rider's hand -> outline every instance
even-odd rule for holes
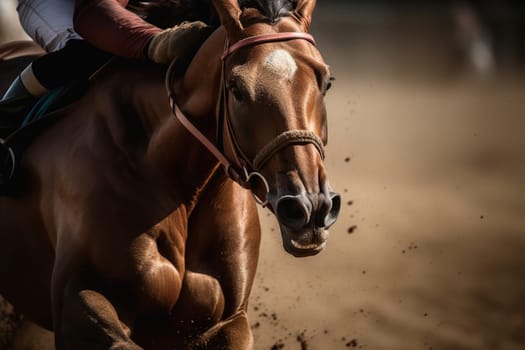
[[[147,49],[147,56],[152,61],[161,64],[167,64],[176,59],[181,60],[185,59],[189,55],[193,55],[203,42],[211,33],[211,28],[204,23],[199,21],[188,22],[163,30],[152,38]]]

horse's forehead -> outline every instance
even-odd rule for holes
[[[233,79],[239,83],[250,96],[253,101],[258,94],[272,95],[274,98],[281,95],[282,88],[286,86],[293,86],[289,82],[296,81],[305,75],[311,76],[309,67],[314,70],[323,69],[327,66],[316,59],[294,49],[290,50],[282,47],[262,47],[253,51],[247,62],[234,66],[231,71]]]
[[[264,70],[269,73],[276,76],[278,78],[284,79],[291,80],[295,74],[297,70],[297,64],[295,60],[291,54],[287,51],[283,49],[276,49],[269,52],[263,60],[262,65]]]

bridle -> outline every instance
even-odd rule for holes
[[[217,127],[219,136],[224,126],[228,137],[224,140],[218,137],[220,147],[224,148],[224,142],[230,142],[233,152],[233,160],[228,159],[222,150],[213,143],[203,134],[196,127],[184,114],[174,101],[173,91],[167,77],[166,81],[170,102],[173,113],[183,126],[213,154],[223,166],[229,177],[243,187],[251,190],[257,202],[263,206],[267,205],[267,195],[269,191],[269,186],[267,181],[260,171],[267,162],[278,152],[289,145],[302,145],[311,144],[315,146],[324,161],[324,148],[322,139],[310,130],[289,130],[282,133],[266,144],[256,155],[253,159],[249,159],[239,146],[230,118],[228,103],[227,89],[225,81],[225,65],[226,59],[240,48],[272,42],[295,40],[305,40],[315,46],[315,40],[311,34],[300,32],[285,32],[252,36],[241,40],[230,46],[227,39],[222,57],[222,67],[220,93],[217,108]],[[254,179],[259,179],[265,187],[266,191],[265,200],[260,199],[254,192],[252,184]],[[173,62],[168,70],[168,78],[174,65]]]

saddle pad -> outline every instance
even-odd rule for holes
[[[64,86],[58,87],[50,91],[39,99],[27,114],[21,125],[22,128],[33,122],[34,122],[43,117],[50,112],[68,104],[80,97],[87,87],[87,83],[74,83]]]

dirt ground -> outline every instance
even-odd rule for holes
[[[336,7],[319,3],[312,30],[337,80],[327,98],[329,117],[329,142],[326,161],[333,187],[343,194],[343,209],[339,220],[331,230],[331,238],[325,251],[316,257],[297,259],[285,254],[275,220],[262,208],[263,234],[262,252],[250,306],[250,314],[257,350],[333,350],[350,348],[380,350],[520,350],[525,348],[525,141],[523,135],[525,116],[525,77],[514,70],[500,70],[482,75],[475,74],[461,56],[447,12],[425,9],[400,13],[369,7],[342,5]],[[16,349],[31,349],[20,345]]]
[[[425,10],[393,14],[355,7],[332,8],[320,7],[314,22],[314,31],[337,80],[327,99],[330,135],[327,163],[333,186],[343,193],[344,205],[340,219],[331,230],[331,237],[326,251],[316,257],[298,260],[286,255],[281,248],[275,220],[261,211],[264,221],[263,252],[250,310],[258,349],[305,349],[314,350],[354,348],[380,350],[525,349],[525,140],[523,136],[525,116],[525,80],[513,70],[475,75],[461,55],[453,38],[454,32],[446,11]]]

